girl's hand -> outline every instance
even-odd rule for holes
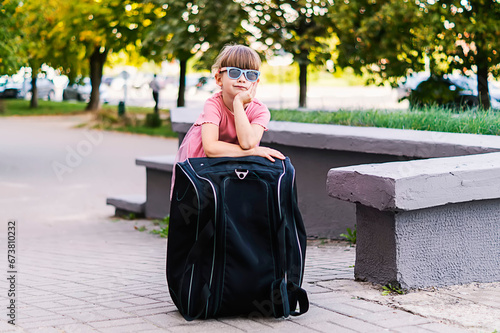
[[[255,83],[251,83],[250,87],[246,90],[239,93],[235,96],[234,101],[238,101],[245,105],[251,102],[255,96],[256,92],[257,82],[253,82]]]
[[[277,158],[284,161],[285,157],[280,151],[267,147],[257,146],[253,148],[254,150],[252,155],[257,156],[265,157],[266,158],[272,162],[276,160],[273,158]]]

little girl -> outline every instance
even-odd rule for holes
[[[254,98],[259,80],[259,70],[261,62],[257,53],[249,47],[240,45],[227,45],[221,51],[212,67],[216,82],[222,89],[208,99],[200,116],[187,133],[177,153],[175,162],[181,162],[194,157],[225,157],[262,156],[274,162],[274,158],[285,159],[284,155],[275,149],[258,146],[270,119],[270,112],[266,106]]]

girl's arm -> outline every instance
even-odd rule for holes
[[[249,149],[242,149],[241,145],[219,141],[219,129],[217,125],[209,123],[202,124],[202,138],[203,148],[207,157],[232,157],[255,156],[265,157],[274,163],[274,158],[283,159],[286,157],[282,153],[274,149],[266,147],[256,146]]]
[[[236,131],[239,143],[243,150],[250,149],[255,147],[259,144],[264,132],[264,128],[262,126],[255,124],[250,124],[249,120],[244,108],[245,104],[250,103],[255,96],[257,83],[252,83],[249,89],[236,95],[233,101],[233,110],[234,114]]]

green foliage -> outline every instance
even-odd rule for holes
[[[301,63],[312,63],[316,65],[323,65],[325,61],[331,58],[331,46],[328,40],[331,36],[332,30],[332,24],[328,15],[333,3],[332,1],[315,1],[313,8],[310,0],[274,0],[266,2],[263,6],[263,1],[245,1],[243,5],[246,11],[251,13],[248,23],[252,25],[260,31],[254,33],[262,43],[264,47],[268,47],[269,51],[276,52],[283,50],[293,55],[296,62]]]
[[[170,218],[171,217],[167,216],[161,220],[157,220],[153,223],[161,228],[157,229],[153,229],[150,233],[158,235],[163,238],[168,238],[168,235]]]
[[[130,220],[134,220],[136,218],[136,214],[134,213],[129,213],[128,215],[124,216],[125,219]]]
[[[247,23],[252,26],[251,30],[254,36],[261,44],[261,48],[265,49],[268,56],[287,52],[293,55],[293,59],[299,66],[300,71],[298,76],[300,88],[299,99],[299,107],[306,107],[308,65],[320,66],[332,58],[333,47],[332,32],[332,22],[329,16],[329,9],[334,8],[332,0],[320,1],[303,0],[272,0],[270,1],[241,1],[243,7],[250,15]]]
[[[245,43],[247,34],[241,23],[246,15],[239,4],[232,0],[220,0],[216,1],[206,0],[185,1],[175,0],[146,0],[145,2],[154,6],[154,11],[157,15],[153,21],[141,43],[141,53],[145,56],[156,61],[178,59],[180,67],[180,76],[177,106],[185,106],[185,77],[187,66],[187,61],[195,55],[198,59],[195,68],[209,70],[216,56],[225,44],[234,43]]]
[[[14,74],[24,62],[24,60],[19,53],[19,42],[21,38],[19,32],[16,28],[16,23],[14,17],[14,13],[20,1],[4,1],[0,3],[0,22],[2,22],[0,26],[0,74]]]
[[[392,293],[397,293],[395,294],[403,295],[407,293],[407,292],[404,288],[403,290],[399,284],[400,283],[395,283],[394,285],[390,283],[385,286],[381,287],[384,291],[382,293],[383,296],[386,296]]]
[[[458,70],[466,74],[476,73],[478,78],[478,88],[482,106],[487,110],[490,105],[487,81],[489,72],[498,75],[500,71],[500,41],[496,22],[500,14],[500,8],[498,1],[486,0],[469,1],[453,0],[427,1],[351,0],[336,3],[331,15],[335,24],[335,31],[340,41],[338,63],[339,67],[352,67],[359,73],[366,73],[370,75],[369,82],[381,84],[388,80],[393,86],[397,85],[399,77],[405,76],[412,72],[422,71],[427,65],[431,72],[438,75]]]
[[[170,59],[187,60],[198,53],[202,55],[199,67],[209,69],[216,55],[223,46],[228,43],[240,43],[245,42],[246,30],[242,28],[241,23],[246,16],[240,5],[232,0],[221,0],[217,1],[203,0],[188,1],[170,0],[164,1],[152,0],[146,2],[154,6],[154,11],[157,15],[146,35],[142,44],[142,54],[156,60]]]
[[[356,243],[356,239],[357,229],[356,224],[353,229],[349,228],[347,228],[347,234],[344,233],[340,234],[340,236],[346,238],[346,239],[351,245],[355,245]]]
[[[359,74],[368,73],[368,82],[380,84],[387,80],[396,86],[398,77],[404,76],[411,71],[423,71],[425,63],[424,53],[429,45],[429,38],[436,38],[432,25],[425,24],[427,17],[423,11],[412,1],[397,1],[383,0],[379,1],[363,0],[352,0],[341,2],[336,2],[335,7],[331,14],[332,18],[335,23],[335,31],[339,39],[337,64],[342,68],[351,67]]]
[[[163,238],[167,238],[168,236],[169,224],[169,216],[166,216],[166,217],[160,220],[154,220],[153,222],[154,228],[148,232],[152,234],[158,235]],[[140,232],[148,231],[147,226],[143,225],[139,227],[134,225],[134,229]]]

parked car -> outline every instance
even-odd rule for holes
[[[0,98],[4,97],[3,96],[4,90],[5,92],[5,88],[7,81],[7,76],[0,76]]]
[[[67,86],[63,91],[63,100],[74,100],[87,102],[90,100],[90,96],[92,88],[90,78],[86,77],[78,82]],[[103,103],[107,103],[107,85],[101,83],[100,88],[100,99]]]
[[[63,91],[63,100],[69,100],[86,101],[90,100],[91,86],[90,78],[83,78],[81,81],[67,86]]]
[[[15,77],[3,76],[0,82],[0,98],[20,98],[24,97],[26,90],[26,86],[25,82],[19,80],[14,78]]]
[[[476,76],[453,75],[447,74],[442,76],[432,75],[425,73],[416,73],[406,78],[405,82],[398,87],[398,97],[399,101],[406,99],[410,100],[410,108],[428,105],[436,105],[455,108],[465,108],[477,107],[479,104]],[[488,85],[490,97],[490,103],[493,108],[500,108],[500,88],[495,85],[490,81]]]
[[[36,83],[37,90],[37,94],[38,98],[50,100],[54,100],[55,96],[55,86],[52,80],[47,78],[37,78]],[[27,80],[24,84],[26,93],[20,91],[18,97],[29,99],[31,98],[32,91],[32,87],[31,80]]]

